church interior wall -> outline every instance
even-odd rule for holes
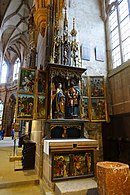
[[[77,32],[77,37],[76,37],[80,47],[87,46],[86,53],[87,51],[90,59],[87,60],[82,59],[82,67],[88,68],[85,74],[87,76],[105,76],[107,79],[107,63],[110,64],[111,63],[106,53],[106,42],[104,21],[102,19],[98,0],[84,0],[81,4],[81,0],[72,0],[67,2],[67,12],[69,28],[69,34],[72,29],[73,19],[75,17],[75,25]],[[130,76],[129,71],[130,67],[127,63],[122,70],[120,67],[115,71],[117,72],[111,71],[108,67],[108,79],[106,82],[110,92],[108,101],[111,108],[109,113],[111,117],[109,123],[99,123],[85,122],[85,131],[84,135],[87,138],[95,139],[99,141],[99,147],[97,153],[98,161],[103,160],[103,152],[104,152],[106,160],[109,159],[108,152],[106,149],[109,145],[108,139],[114,137],[118,142],[120,137],[124,139],[130,139],[129,128],[128,122],[130,114],[130,102],[129,104],[130,97],[129,82]],[[45,129],[43,120],[33,120],[32,123],[31,136],[31,140],[36,143],[36,170],[38,174],[41,178],[43,171],[49,171],[45,169],[45,165],[43,169],[43,146],[42,142],[44,137],[44,133]],[[38,69],[40,69],[40,65],[43,69],[46,65],[46,31],[44,37],[39,33],[38,37],[37,46],[37,55],[36,64]],[[8,103],[5,99],[6,94],[6,90],[4,86],[0,88],[0,97],[2,101],[6,103],[7,108],[5,114],[9,111]],[[11,85],[8,89],[7,94],[7,101],[12,94],[16,94],[16,86]],[[96,48],[98,48],[102,54],[104,60],[96,60]],[[9,78],[11,78],[12,70],[10,70],[9,74]],[[114,115],[119,115],[119,117],[114,118]],[[7,122],[7,115],[4,116]],[[11,82],[11,79],[8,79],[8,82]],[[122,121],[119,123],[115,122],[117,121]],[[101,134],[103,130],[103,135]],[[105,149],[102,148],[105,147]]]
[[[68,6],[69,29],[72,29],[72,25],[73,17],[74,17],[76,21],[77,39],[80,45],[87,45],[88,47],[88,51],[90,54],[90,60],[82,60],[82,66],[86,67],[87,69],[87,75],[91,76],[92,75],[102,75],[106,76],[107,72],[107,68],[106,55],[105,50],[106,52],[105,39],[105,33],[104,22],[101,17],[100,9],[98,0],[86,1],[82,1],[82,4],[80,0],[76,1],[72,0]],[[104,54],[104,60],[102,61],[97,61],[95,57],[95,49],[96,47],[100,48],[102,53],[103,56]]]

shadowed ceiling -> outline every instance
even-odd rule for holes
[[[0,50],[5,60],[10,63],[13,63],[18,56],[22,62],[26,51],[28,40],[28,17],[31,10],[33,4],[33,0],[0,0],[0,26],[1,24],[0,33]]]

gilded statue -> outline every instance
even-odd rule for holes
[[[63,84],[59,83],[57,85],[56,93],[53,101],[52,110],[53,118],[65,118],[65,96],[62,89],[62,85]]]

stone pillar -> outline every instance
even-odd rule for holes
[[[128,184],[129,172],[129,166],[126,164],[118,162],[109,162],[105,161],[103,162],[98,162],[96,166],[97,172],[97,180],[98,190],[100,194],[101,195],[125,195],[130,193],[126,192],[126,188]]]
[[[44,136],[44,121],[42,120],[33,120],[32,123],[31,136],[31,140],[35,142],[36,144],[35,160],[35,168],[36,172],[40,178],[42,177],[43,161],[43,148],[42,139]]]

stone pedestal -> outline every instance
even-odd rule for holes
[[[109,162],[105,161],[107,162],[98,162],[96,166],[97,176],[97,180],[98,190],[100,194],[101,195],[120,195],[127,194],[126,190],[125,192],[126,187],[128,184],[129,170],[129,166],[126,164],[118,162]]]

